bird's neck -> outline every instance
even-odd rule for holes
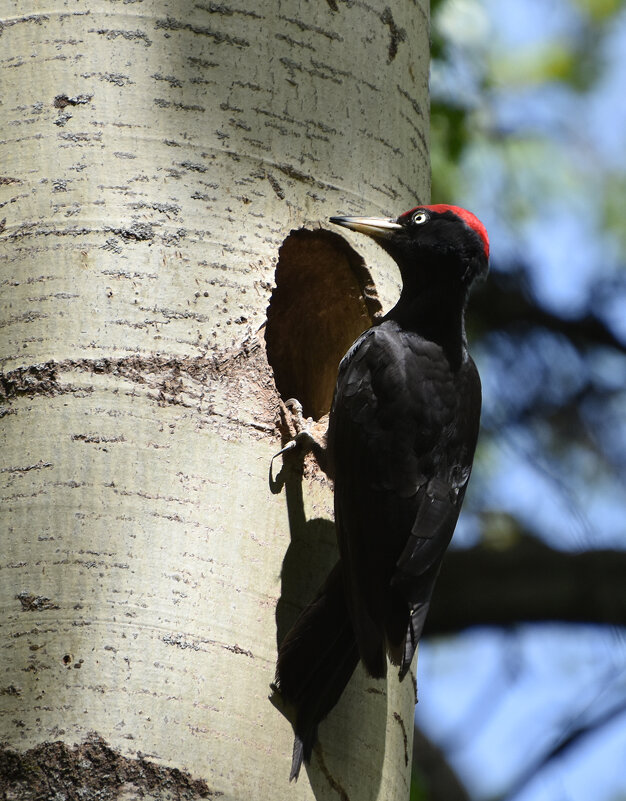
[[[405,284],[400,297],[395,307],[384,318],[393,320],[406,330],[412,331],[441,346],[451,364],[455,367],[460,366],[466,341],[464,323],[465,291],[451,292],[449,286],[432,286],[419,288]]]

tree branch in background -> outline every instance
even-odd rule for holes
[[[581,553],[558,552],[527,536],[510,547],[497,548],[485,546],[448,552],[443,565],[425,628],[425,636],[448,634],[476,625],[506,626],[523,622],[554,621],[619,625],[626,625],[626,551],[594,550]]]
[[[579,745],[585,737],[594,735],[603,727],[626,714],[626,703],[619,703],[598,716],[594,717],[588,722],[575,725],[564,734],[563,738],[554,745],[536,764],[532,764],[522,775],[518,777],[512,788],[508,792],[505,801],[513,801],[517,796],[543,768],[556,758],[562,756]]]
[[[415,725],[414,729],[413,752],[413,768],[412,781],[416,782],[422,790],[424,797],[431,801],[470,801],[470,797],[447,760],[443,751],[425,736],[422,730]]]
[[[591,312],[578,318],[566,319],[542,307],[532,298],[522,268],[509,272],[494,272],[486,282],[479,286],[473,294],[471,304],[471,318],[474,323],[479,322],[481,328],[488,331],[503,330],[513,330],[521,326],[540,327],[564,335],[576,345],[597,345],[613,347],[622,353],[626,353],[626,343],[618,338],[607,324],[597,315]],[[624,287],[615,287],[614,292],[626,293]]]

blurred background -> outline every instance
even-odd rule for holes
[[[616,0],[432,0],[432,201],[465,205],[484,221],[491,238],[492,270],[488,281],[473,296],[467,323],[471,347],[483,378],[484,402],[482,436],[462,517],[433,602],[428,635],[420,646],[413,801],[625,801],[626,783],[626,225],[626,6]]]

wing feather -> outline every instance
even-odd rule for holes
[[[385,675],[385,646],[399,647],[404,642],[400,671],[407,671],[421,630],[440,563],[454,531],[470,471],[477,434],[480,409],[480,383],[473,363],[467,354],[460,368],[454,371],[439,346],[388,321],[362,334],[341,362],[327,438],[335,476],[335,515],[347,597],[361,657],[372,675]]]

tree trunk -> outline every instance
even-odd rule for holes
[[[383,12],[359,3],[262,0],[258,3],[73,2],[63,6],[29,0],[2,0],[0,120],[0,391],[2,395],[0,592],[2,668],[0,680],[0,788],[19,800],[62,792],[69,798],[164,797],[402,799],[408,798],[414,693],[411,681],[374,682],[358,670],[344,697],[321,728],[319,749],[297,785],[288,785],[292,729],[268,700],[278,639],[334,558],[331,488],[317,470],[285,464],[278,484],[267,483],[270,458],[280,445],[276,427],[280,383],[315,392],[300,372],[297,347],[316,354],[309,366],[327,387],[343,347],[367,324],[376,307],[373,283],[343,239],[317,231],[331,213],[397,213],[427,198],[427,4],[391,0]],[[302,289],[275,306],[273,330],[276,358],[268,365],[263,329],[280,249],[292,229],[310,230],[280,252],[284,275],[302,266]],[[397,281],[387,262],[376,253],[375,287],[384,307],[392,299]],[[315,417],[327,410],[328,391],[316,398]],[[335,269],[346,292],[333,291]]]

